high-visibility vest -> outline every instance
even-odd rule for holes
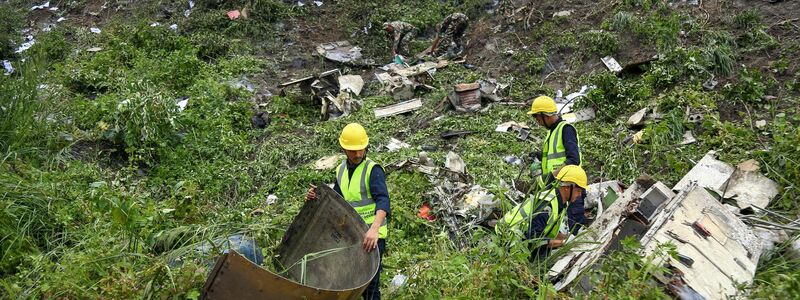
[[[544,237],[551,238],[556,238],[560,230],[561,225],[567,209],[559,209],[558,199],[555,194],[557,190],[556,188],[546,191],[540,192],[537,197],[528,198],[522,203],[516,206],[505,214],[502,220],[507,224],[509,228],[517,229],[524,233],[528,231],[528,227],[532,218],[539,213],[549,213],[547,224],[541,236],[531,238],[535,239]],[[549,207],[546,205],[541,205],[549,203]],[[535,211],[538,207],[539,211]]]
[[[544,144],[541,159],[542,177],[547,178],[553,171],[557,169],[566,162],[566,152],[563,141],[562,135],[564,126],[570,125],[563,121],[557,124],[556,128],[549,132]],[[579,153],[579,166],[582,166],[582,154]],[[579,138],[578,140],[578,145],[580,145]]]
[[[370,191],[369,184],[370,177],[372,170],[376,163],[366,158],[355,170],[351,177],[348,169],[346,160],[339,166],[337,174],[337,181],[345,200],[351,205],[367,224],[371,226],[375,219],[376,207],[376,203],[373,199]],[[388,234],[385,217],[379,229],[379,238],[386,238]]]

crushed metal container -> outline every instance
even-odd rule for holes
[[[286,232],[277,250],[279,257],[275,260],[279,270],[289,269],[278,274],[254,264],[236,252],[231,251],[219,258],[214,268],[209,275],[203,290],[203,299],[358,299],[378,270],[379,262],[379,254],[377,250],[367,252],[361,247],[364,235],[369,228],[355,210],[339,195],[325,184],[319,184],[317,190],[317,200],[307,201]],[[313,254],[325,251],[332,253],[314,258]],[[308,254],[304,270],[301,262]]]

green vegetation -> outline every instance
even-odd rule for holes
[[[461,10],[471,17],[470,31],[499,24],[498,16],[486,15],[484,7],[492,1],[326,1],[322,7],[300,7],[275,0],[199,1],[188,19],[182,16],[184,5],[146,1],[131,9],[135,19],[119,17],[104,23],[102,34],[90,34],[83,24],[66,22],[47,33],[38,34],[35,46],[21,55],[27,62],[14,62],[18,72],[0,79],[0,298],[197,298],[216,250],[201,254],[195,248],[241,232],[258,240],[268,261],[300,205],[309,183],[334,182],[334,172],[312,168],[317,158],[340,153],[336,139],[342,127],[351,122],[365,123],[371,139],[370,157],[384,164],[416,156],[417,148],[389,153],[382,148],[393,136],[415,146],[435,146],[429,157],[441,162],[449,149],[461,154],[475,180],[508,205],[499,182],[516,178],[520,168],[501,161],[505,155],[525,156],[539,145],[517,140],[514,135],[494,132],[495,125],[508,121],[531,122],[522,106],[494,105],[483,112],[468,115],[440,109],[439,103],[453,84],[494,76],[511,84],[509,99],[519,102],[560,89],[568,93],[587,83],[596,87],[578,106],[597,108],[598,118],[577,124],[590,178],[630,181],[645,172],[672,186],[709,150],[717,150],[723,160],[734,163],[753,158],[761,164],[762,172],[785,187],[771,208],[795,219],[800,213],[798,183],[800,179],[800,106],[796,44],[767,34],[765,15],[755,10],[737,12],[720,24],[708,24],[698,12],[668,6],[666,1],[621,1],[587,20],[576,17],[534,20],[529,30],[484,32],[499,41],[496,54],[481,49],[489,36],[468,36],[473,47],[467,62],[481,54],[477,68],[454,65],[438,70],[429,83],[435,90],[418,93],[425,106],[411,114],[376,120],[371,110],[396,102],[390,97],[373,93],[380,87],[368,82],[362,109],[345,118],[319,122],[319,108],[293,89],[264,101],[255,95],[275,86],[256,85],[254,92],[237,86],[240,79],[276,75],[286,61],[301,56],[285,43],[315,43],[346,39],[363,46],[365,55],[384,62],[387,42],[381,23],[399,19],[416,25],[428,37],[444,15]],[[668,298],[665,291],[653,285],[651,276],[661,270],[651,262],[673,253],[669,245],[643,260],[637,243],[625,242],[623,249],[608,256],[586,277],[596,288],[588,294],[557,292],[545,277],[548,262],[529,262],[529,245],[513,235],[498,235],[481,228],[469,234],[467,249],[459,249],[450,241],[445,225],[415,216],[432,185],[424,175],[399,170],[388,175],[393,210],[383,277],[383,293],[392,298]],[[754,298],[790,298],[800,292],[799,260],[785,246],[761,264],[754,285],[742,291]],[[602,56],[628,54],[631,49],[656,50],[659,59],[643,65],[640,73],[617,76],[599,68],[588,68]],[[646,106],[657,110],[662,120],[649,123],[639,144],[622,143],[631,133],[623,124],[630,114]],[[9,58],[23,22],[12,17],[0,21],[0,53]],[[252,127],[250,117],[263,109],[272,119],[266,129]],[[449,142],[437,136],[445,130],[470,130],[476,133]],[[775,51],[766,66],[747,59],[760,51]],[[406,286],[390,289],[390,279],[398,273],[410,276]],[[231,9],[247,10],[249,17],[231,22],[224,14]],[[0,6],[0,13],[8,17],[27,8],[17,4]],[[67,1],[63,10],[81,12],[87,1]],[[692,130],[698,143],[680,146],[684,131]],[[688,123],[686,110],[704,115],[702,123]],[[155,21],[178,24],[178,30],[149,25]],[[712,77],[721,83],[712,90],[701,85]],[[764,118],[769,124],[760,130],[751,124]],[[268,195],[277,195],[278,203],[266,204]],[[421,40],[411,45],[419,51],[427,45]],[[530,135],[543,136],[545,131],[537,126]],[[510,59],[500,46],[515,49]],[[285,78],[267,78],[269,85]],[[331,66],[321,61],[310,68]],[[177,104],[189,100],[184,110]]]

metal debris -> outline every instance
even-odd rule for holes
[[[512,165],[518,166],[522,164],[523,162],[519,157],[511,155],[510,155],[503,157],[504,162],[505,162]]]
[[[98,47],[93,47],[86,50],[88,52],[97,52],[102,50],[102,48]]]
[[[347,41],[337,41],[339,42],[328,43],[324,43],[317,46],[316,50],[318,54],[327,59],[332,61],[357,65],[374,65],[374,61],[362,58],[361,48],[357,46],[352,45]]]
[[[692,131],[686,131],[684,135],[683,136],[683,141],[679,144],[683,145],[686,145],[694,143],[697,141],[693,135]]]
[[[317,160],[314,164],[314,168],[317,170],[326,170],[334,168],[338,164],[343,160],[345,156],[340,154],[339,155],[335,155],[323,157]]]
[[[601,59],[602,61],[609,70],[614,73],[618,73],[618,72],[622,71],[622,67],[620,65],[614,58],[610,56],[606,56]]]
[[[340,92],[346,91],[351,93],[356,96],[360,95],[364,85],[364,79],[359,75],[344,75],[338,77],[339,87]]]
[[[90,32],[97,34],[100,34],[102,32],[101,29],[95,27],[91,27],[93,28],[90,28]]]
[[[445,167],[450,170],[454,172],[461,173],[466,173],[466,165],[459,155],[452,151],[449,151],[446,156],[445,161]]]
[[[645,117],[648,109],[647,108],[643,108],[632,115],[631,115],[627,121],[628,126],[639,126],[644,124]]]
[[[474,112],[481,109],[480,83],[475,83],[468,83],[456,84],[453,89],[453,90],[448,96],[449,101],[455,110],[459,112]]]
[[[455,137],[463,136],[474,133],[473,131],[465,130],[447,130],[447,131],[440,133],[440,137],[444,139],[449,139]]]
[[[406,143],[395,138],[390,138],[390,140],[386,147],[389,152],[393,152],[402,149],[406,148],[410,148],[410,145]]]
[[[522,129],[530,129],[530,127],[526,124],[513,121],[509,121],[504,123],[498,124],[495,130],[497,132],[512,132],[510,131],[518,132]]]
[[[569,123],[574,123],[591,120],[595,118],[596,114],[595,110],[591,107],[587,107],[576,112],[569,113],[561,115],[563,120]]]
[[[755,127],[759,129],[760,129],[764,128],[767,124],[766,120],[759,120],[755,122]]]
[[[25,42],[22,43],[15,51],[15,53],[20,53],[25,51],[32,47],[35,43],[36,42],[33,36],[28,34],[25,38]]]
[[[406,101],[392,105],[380,108],[375,109],[374,112],[376,118],[381,118],[391,116],[408,112],[421,108],[422,104],[421,99],[414,99],[412,100]]]

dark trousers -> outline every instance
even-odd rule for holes
[[[385,252],[386,247],[386,243],[385,239],[378,239],[379,261],[379,267],[378,271],[371,281],[366,289],[362,295],[363,299],[370,300],[381,300],[380,285],[380,275],[382,272],[382,257]]]

